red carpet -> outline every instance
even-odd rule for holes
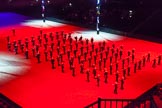
[[[122,76],[122,62],[118,57],[119,69],[119,73],[118,94],[114,94],[115,71],[115,62],[113,57],[113,75],[108,74],[108,84],[104,83],[103,63],[102,66],[102,71],[99,70],[99,59],[97,59],[97,71],[100,75],[100,87],[97,86],[97,80],[93,78],[92,69],[90,67],[90,82],[86,82],[86,73],[82,74],[80,72],[80,66],[78,63],[78,58],[74,58],[74,63],[76,75],[75,77],[72,76],[72,72],[69,67],[69,62],[66,53],[63,57],[65,65],[65,73],[61,73],[61,67],[57,67],[57,51],[55,46],[55,51],[53,55],[55,59],[55,63],[56,69],[52,69],[50,61],[46,62],[44,55],[44,47],[40,47],[41,61],[40,65],[37,63],[37,59],[32,56],[31,46],[31,42],[29,42],[29,60],[25,59],[24,54],[15,55],[13,51],[8,53],[7,48],[7,42],[6,38],[8,35],[11,37],[11,41],[22,39],[24,43],[25,38],[32,39],[29,37],[34,36],[36,40],[41,28],[37,28],[19,25],[12,25],[14,26],[0,28],[0,51],[4,53],[8,54],[13,57],[18,58],[25,62],[30,68],[24,69],[22,74],[16,76],[11,80],[5,83],[1,82],[0,91],[18,104],[24,108],[72,108],[82,108],[87,105],[94,101],[99,97],[104,98],[135,98],[143,93],[153,86],[157,83],[162,81],[161,77],[162,75],[162,64],[152,68],[153,60],[155,57],[158,61],[157,55],[158,57],[162,52],[162,44],[155,43],[137,39],[125,37],[124,36],[121,40],[113,41],[106,40],[106,46],[112,48],[112,44],[115,44],[115,52],[122,44],[123,48],[123,59],[127,58],[127,52],[135,48],[135,62],[140,60],[150,52],[151,56],[151,62],[146,62],[146,66],[143,67],[134,74],[133,69],[134,64],[130,61],[130,76],[126,76],[126,80],[124,80],[124,90],[120,90],[120,80]],[[58,27],[46,28],[42,29],[43,33],[47,33],[48,38],[51,31],[53,33],[63,31],[66,33],[72,33],[78,31],[83,31],[86,29],[78,27],[69,25],[65,25]],[[109,74],[109,67],[110,63],[108,58],[106,67]],[[85,71],[88,67],[88,60],[84,64]],[[16,36],[13,36],[12,31],[13,27],[16,31]],[[99,42],[94,41],[95,48],[98,47]],[[54,42],[56,47],[57,42],[56,37],[54,37]],[[75,39],[73,39],[73,49],[75,46]],[[66,43],[66,48],[69,48],[69,43]],[[128,67],[126,60],[125,68]],[[89,40],[89,49],[91,48]],[[84,48],[85,46],[86,41],[84,41]],[[79,48],[81,45],[79,42]],[[89,52],[87,56],[89,58]],[[95,41],[95,39],[97,38],[93,37]],[[61,40],[61,45],[63,43]],[[98,58],[100,56],[98,53]],[[109,56],[110,58],[111,52]]]

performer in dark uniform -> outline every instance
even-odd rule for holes
[[[121,59],[123,54],[123,50],[121,48],[119,52],[120,58]]]
[[[32,47],[32,52],[34,58],[35,56],[35,47]]]
[[[126,78],[126,69],[123,69],[123,76],[125,80]]]
[[[86,70],[87,78],[87,82],[90,82],[90,70],[88,69]]]
[[[96,67],[93,67],[93,71],[94,79],[96,77],[97,71]]]
[[[118,82],[119,77],[119,73],[118,70],[115,74],[116,78],[116,82]]]
[[[111,62],[110,67],[110,75],[112,75],[112,69],[113,71],[112,67],[113,67]]]
[[[92,61],[91,55],[88,59],[89,65],[90,68],[91,66],[91,59]]]
[[[138,63],[138,70],[141,70],[141,66],[142,62],[141,59]]]
[[[150,51],[147,55],[147,62],[150,62]]]
[[[76,66],[72,65],[72,76],[75,77],[75,67]]]
[[[124,77],[122,77],[121,80],[121,87],[120,87],[122,91],[124,88]]]
[[[24,52],[24,44],[21,44],[20,48],[22,53]]]
[[[40,60],[40,55],[39,50],[36,55],[38,63],[42,62]]]
[[[18,45],[16,44],[14,48],[15,55],[16,54],[18,54]]]
[[[61,66],[62,73],[64,73],[64,61],[63,63],[62,61]]]
[[[26,49],[25,52],[25,58],[28,59],[29,59],[28,49]]]
[[[130,66],[128,64],[127,73],[128,71],[127,75],[130,76]]]
[[[51,57],[51,61],[52,69],[55,69],[55,63],[54,65],[55,61],[53,57]]]
[[[108,72],[106,68],[104,71],[104,75],[105,81],[103,82],[108,83]]]
[[[156,66],[156,57],[153,61],[153,63],[152,67],[155,68]]]
[[[143,56],[143,68],[145,66],[146,60],[145,56]]]
[[[158,65],[162,64],[161,63],[161,55],[159,55],[158,58]]]
[[[137,67],[137,63],[134,63],[134,73],[136,73]]]
[[[100,85],[100,75],[99,73],[96,77],[97,83],[98,88]]]
[[[80,73],[82,73],[83,75],[84,71],[84,64],[82,62],[80,65]]]
[[[117,89],[118,91],[118,82],[115,82],[114,87],[114,94],[117,94],[118,93]]]
[[[11,51],[11,43],[9,41],[7,47],[8,47],[8,51]]]
[[[48,60],[48,51],[46,50],[44,51],[45,59],[47,62]]]

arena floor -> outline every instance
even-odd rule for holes
[[[0,92],[8,97],[24,108],[82,108],[87,105],[97,100],[98,97],[104,98],[133,99],[139,96],[159,82],[162,82],[162,65],[155,64],[157,65],[153,68],[152,66],[154,58],[158,63],[158,56],[162,54],[162,44],[157,43],[124,36],[115,35],[110,33],[101,32],[98,36],[95,31],[84,28],[79,27],[48,20],[44,23],[40,20],[29,18],[18,14],[12,13],[0,13],[0,20],[3,22],[0,22]],[[78,62],[78,57],[74,58],[75,76],[72,76],[72,70],[70,70],[67,54],[63,55],[64,66],[65,66],[63,74],[61,70],[61,66],[57,66],[57,51],[56,45],[58,41],[55,35],[57,31],[60,34],[62,30],[66,34],[71,33],[73,51],[75,48],[75,37],[83,37],[84,46],[84,52],[86,49],[86,43],[85,39],[89,39],[93,38],[94,42],[95,48],[99,48],[99,43],[106,42],[106,46],[112,48],[112,45],[116,45],[115,46],[114,50],[120,49],[120,46],[123,46],[123,55],[121,60],[118,56],[119,69],[118,70],[119,74],[118,89],[118,93],[114,95],[114,85],[116,78],[115,74],[116,72],[115,67],[116,63],[114,59],[114,55],[111,54],[111,50],[104,69],[103,63],[102,61],[101,71],[99,68],[99,59],[100,53],[96,54],[98,55],[97,63],[96,64],[97,72],[100,76],[100,84],[101,85],[97,86],[97,79],[93,79],[92,67],[89,67],[88,60],[84,62],[84,73],[80,73],[80,65]],[[29,59],[25,59],[25,54],[18,50],[19,54],[15,54],[12,47],[12,51],[8,51],[7,46],[7,36],[9,36],[11,42],[22,40],[23,43],[26,38],[31,39],[32,35],[36,40],[38,35],[40,35],[40,30],[42,30],[44,35],[46,33],[49,40],[48,43],[49,45],[51,41],[49,35],[52,31],[54,38],[54,42],[55,44],[54,49],[53,56],[55,60],[55,64],[56,68],[52,69],[49,55],[48,57],[48,61],[45,61],[44,50],[43,44],[39,50],[41,63],[37,63],[37,58],[32,56],[32,49],[31,40],[29,43]],[[127,69],[130,65],[130,76],[126,76],[126,80],[124,80],[124,90],[120,90],[121,80],[123,75],[122,64],[122,59],[126,59],[130,57],[130,62],[128,66],[127,60],[124,68]],[[150,62],[146,62],[145,66],[141,66],[141,70],[137,70],[134,74],[134,63],[139,62],[139,60],[143,60],[143,56],[147,58],[147,53],[151,53],[151,58]],[[109,73],[109,64],[110,66],[109,57],[113,55],[113,73],[111,76]],[[127,52],[130,51],[135,50],[135,59],[133,64],[131,60],[131,56],[128,57]],[[106,68],[108,71],[108,83],[104,83],[104,70]],[[87,76],[86,71],[88,68],[90,71],[90,82],[87,82]],[[69,49],[70,42],[66,39],[66,49]],[[62,39],[61,41],[60,52],[64,51],[61,48],[63,44]],[[90,52],[91,48],[90,40],[88,46]],[[77,53],[77,57],[80,53],[80,48]],[[79,49],[81,46],[80,42],[78,42]],[[15,30],[15,35],[13,34],[13,30]],[[87,58],[90,57],[89,52]],[[94,56],[95,52],[93,52],[92,56]],[[71,51],[71,55],[74,56],[74,55]],[[84,57],[82,55],[82,60]],[[43,39],[43,43],[45,42]]]

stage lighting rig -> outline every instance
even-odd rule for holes
[[[45,22],[45,0],[42,0],[42,6],[41,4],[42,10],[42,17],[44,24]]]
[[[96,20],[97,18],[96,27],[97,33],[99,36],[100,27],[99,29],[100,17],[100,7],[101,3],[100,5],[100,0],[97,0],[96,13]]]

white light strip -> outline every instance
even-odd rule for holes
[[[78,38],[82,36],[84,40],[85,39],[89,39],[90,40],[93,36],[94,41],[98,42],[101,41],[105,41],[103,40],[108,41],[118,41],[123,39],[125,37],[117,35],[109,33],[104,32],[100,32],[100,33],[101,34],[97,35],[96,31],[79,31],[72,34],[73,39],[76,35]]]
[[[28,20],[25,22],[21,23],[21,25],[26,26],[38,28],[46,28],[59,27],[65,25],[65,24],[60,23],[52,21],[46,20],[46,22],[42,22],[42,20]]]
[[[20,56],[10,55],[6,53],[0,53],[0,85],[5,83],[22,75],[30,68],[29,62],[24,59],[19,59],[24,57]]]

